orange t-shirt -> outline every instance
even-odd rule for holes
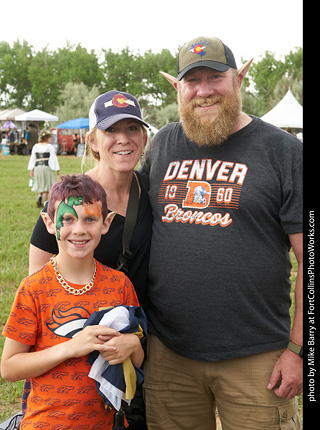
[[[122,273],[98,263],[94,285],[91,290],[79,296],[68,293],[56,279],[55,273],[51,261],[43,269],[23,280],[17,292],[10,315],[3,331],[3,335],[17,341],[31,346],[30,351],[39,351],[69,340],[76,332],[82,328],[85,321],[92,313],[102,307],[121,305],[139,305],[135,291],[129,279]],[[69,359],[39,377],[31,378],[31,391],[28,397],[26,413],[19,429],[28,429],[41,428],[47,430],[82,429],[111,429],[113,424],[113,414],[105,406],[96,388],[95,381],[87,376],[91,368],[87,361],[88,355],[80,358]],[[76,288],[81,286],[70,284]]]

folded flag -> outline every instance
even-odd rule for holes
[[[122,399],[129,404],[135,393],[137,384],[142,384],[144,375],[143,371],[132,364],[130,357],[122,363],[117,365],[111,365],[102,357],[98,351],[93,351],[89,356],[88,360],[91,365],[91,369],[88,376],[95,380],[98,392],[102,397],[105,404],[120,411]],[[147,335],[147,320],[144,312],[141,307],[120,305],[116,307],[102,310],[95,312],[89,317],[84,326],[91,325],[103,325],[114,329],[122,333],[134,333],[143,341]]]

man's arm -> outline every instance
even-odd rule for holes
[[[298,263],[298,268],[296,281],[295,294],[295,313],[293,325],[291,334],[291,338],[292,342],[302,346],[303,344],[303,233],[292,235],[289,236],[292,247]]]
[[[290,399],[297,395],[301,394],[303,389],[303,362],[299,355],[287,349],[286,349],[277,362],[271,375],[268,387],[268,389],[273,389],[275,394],[278,396]],[[303,261],[303,236],[302,232],[297,234],[289,235],[290,241],[297,260],[298,266],[295,291],[295,311],[290,340],[298,345],[303,345]]]

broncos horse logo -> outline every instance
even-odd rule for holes
[[[82,330],[86,320],[90,317],[90,313],[85,309],[81,307],[75,307],[65,310],[61,308],[52,310],[52,318],[49,323],[48,321],[47,326],[55,335],[69,338],[73,338],[78,332]]]

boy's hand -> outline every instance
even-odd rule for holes
[[[114,337],[118,337],[121,335],[118,331],[105,326],[95,325],[97,326],[87,326],[77,334],[74,338],[64,344],[68,347],[68,353],[70,358],[77,357],[81,357],[89,354],[93,351],[96,350],[100,352],[103,348],[106,341],[108,341]]]

